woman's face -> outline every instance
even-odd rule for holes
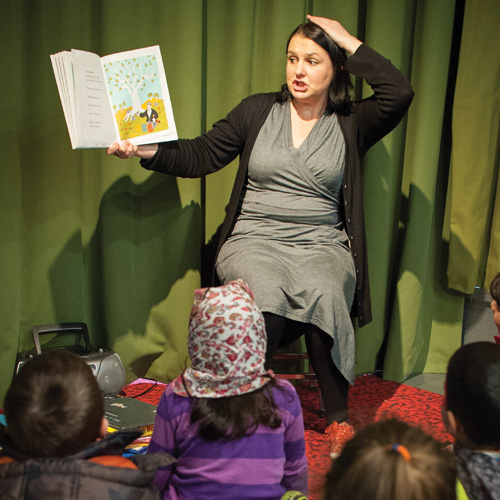
[[[327,51],[326,51],[312,40],[301,35],[294,35],[288,44],[286,75],[288,89],[294,99],[301,103],[308,104],[321,104],[326,103],[328,93],[331,81],[334,75],[334,67]]]

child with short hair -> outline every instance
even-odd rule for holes
[[[500,499],[500,345],[490,342],[474,342],[460,347],[450,359],[447,370],[445,406],[443,413],[444,421],[448,431],[454,436],[455,441],[453,451],[460,480],[471,500]]]
[[[175,466],[159,469],[154,484],[163,491],[163,499],[195,498],[279,500],[286,491],[294,490],[307,494],[307,467],[302,410],[296,391],[288,381],[275,378],[264,369],[267,339],[263,315],[254,302],[252,292],[241,279],[222,286],[195,291],[195,299],[190,318],[188,345],[192,365],[168,386],[160,401],[149,451],[163,450],[177,458]]]
[[[15,376],[5,396],[4,407],[7,426],[0,426],[0,444],[3,448],[0,457],[0,498],[31,500],[57,499],[74,500],[93,498],[106,499],[124,498],[142,500],[159,499],[159,493],[151,484],[158,466],[164,466],[174,461],[170,456],[163,454],[136,457],[129,459],[120,455],[124,447],[138,437],[140,432],[119,432],[105,438],[108,423],[104,416],[104,401],[97,381],[90,368],[82,358],[67,350],[50,350],[29,360]]]
[[[456,471],[451,454],[441,448],[440,443],[420,429],[395,419],[376,422],[360,430],[345,446],[327,474],[322,500],[456,500]]]

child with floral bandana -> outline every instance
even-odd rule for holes
[[[154,482],[163,493],[163,499],[173,500],[182,499],[260,499],[279,500],[286,491],[294,490],[307,494],[307,468],[302,411],[296,391],[288,381],[277,379],[264,369],[267,340],[263,316],[253,300],[253,294],[242,280],[237,280],[220,287],[197,290],[190,318],[188,345],[192,366],[188,368],[168,386],[159,403],[154,431],[148,452],[165,451],[177,458],[176,466],[159,469]]]

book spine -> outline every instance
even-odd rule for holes
[[[150,424],[141,426],[133,427],[124,427],[116,426],[116,427],[111,424],[109,424],[108,429],[108,434],[124,430],[139,430],[143,432],[143,434],[146,433],[151,433],[154,429],[154,424]]]

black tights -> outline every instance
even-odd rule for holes
[[[349,383],[337,368],[333,362],[330,351],[333,346],[333,340],[330,336],[314,325],[301,323],[270,313],[264,313],[268,343],[266,358],[266,364],[268,364],[278,348],[290,344],[304,333],[308,356],[314,370],[321,392],[325,406],[326,420],[329,425],[334,421],[341,422],[348,421],[348,399]]]

